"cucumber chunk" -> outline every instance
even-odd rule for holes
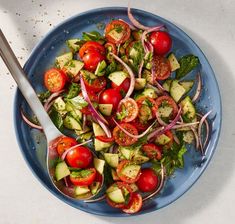
[[[55,62],[57,66],[61,69],[63,68],[65,64],[66,64],[73,59],[73,55],[72,52],[67,52],[69,53],[66,53],[57,57],[56,58]]]
[[[101,174],[103,174],[105,162],[106,161],[96,158],[95,157],[93,161],[95,169]]]
[[[90,192],[90,189],[86,186],[76,186],[75,189],[75,195],[80,196],[86,194]]]
[[[121,71],[117,71],[112,73],[111,73],[108,78],[118,86],[120,86],[122,83],[128,76],[125,72]]]
[[[170,91],[170,87],[172,82],[172,79],[168,79],[162,84],[164,85],[162,85],[165,90],[169,92]]]
[[[99,104],[99,110],[102,114],[106,116],[110,116],[112,112],[113,105],[111,104]]]
[[[118,154],[108,153],[104,153],[104,158],[105,160],[111,167],[116,168],[118,166],[119,158]]]
[[[180,104],[182,108],[182,116],[184,121],[187,122],[192,122],[196,115],[196,110],[189,96],[188,96],[180,102]]]
[[[141,166],[140,165],[130,164],[132,165],[128,165],[122,169],[121,173],[126,176],[132,179],[136,178],[139,173],[139,172],[141,168]]]
[[[72,78],[78,75],[79,71],[83,68],[84,64],[84,63],[78,60],[71,60],[69,61],[65,64],[63,68],[64,68],[67,74]]]
[[[157,94],[156,94],[155,90],[154,90],[150,88],[146,88],[143,92],[142,95],[145,96],[155,99],[157,98]]]
[[[79,120],[77,120],[73,117],[69,115],[66,115],[66,116],[63,122],[64,126],[69,129],[74,130],[82,130],[82,126],[81,125],[78,121]]]
[[[142,78],[136,78],[135,81],[135,87],[134,85],[135,90],[140,90],[145,88],[147,82],[146,79]]]
[[[56,165],[55,172],[55,177],[57,181],[58,181],[69,175],[70,175],[70,170],[68,168],[67,164],[63,161],[64,162],[60,162]]]
[[[186,91],[184,87],[180,85],[178,81],[177,80],[173,80],[170,87],[170,94],[175,101],[176,102],[178,102],[182,97],[185,93]]]
[[[194,141],[194,135],[192,131],[190,130],[183,133],[183,141],[190,144]]]
[[[106,191],[107,195],[109,199],[116,203],[123,203],[125,202],[125,198],[124,197],[121,189],[116,189],[116,190],[109,192]]]
[[[93,131],[95,136],[105,136],[106,135],[104,131],[103,130],[100,125],[94,122],[92,123]]]
[[[94,142],[94,146],[96,151],[100,151],[108,148],[113,144],[111,143],[109,143],[103,142],[95,138]]]
[[[120,180],[120,178],[119,178],[115,169],[111,169],[111,174],[114,181]]]
[[[190,91],[192,88],[194,84],[194,81],[182,81],[178,83],[182,86],[183,86],[184,90],[185,88],[186,93]]]
[[[168,57],[168,59],[170,63],[171,70],[172,72],[180,68],[180,65],[176,57],[173,53],[170,53]]]
[[[158,136],[157,137],[155,141],[156,144],[159,145],[164,145],[170,142],[171,140],[167,135],[163,134]]]
[[[90,187],[91,192],[93,195],[97,194],[98,191],[101,185],[101,183],[99,182],[93,182]]]

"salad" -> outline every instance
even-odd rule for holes
[[[139,23],[128,8],[128,14],[131,24],[120,19],[111,20],[106,26],[102,34],[97,31],[84,32],[81,38],[76,38],[67,40],[68,51],[56,57],[54,66],[46,71],[43,78],[46,91],[38,95],[40,99],[55,125],[69,137],[60,138],[56,147],[58,158],[55,165],[54,181],[58,182],[70,189],[75,198],[86,200],[86,202],[95,202],[105,199],[109,205],[130,214],[140,211],[144,201],[157,195],[164,186],[165,179],[173,175],[176,169],[184,168],[184,155],[187,151],[187,144],[195,144],[196,148],[203,156],[209,139],[209,125],[207,118],[211,111],[203,115],[199,114],[196,108],[196,103],[200,96],[202,85],[200,73],[194,74],[200,63],[198,56],[190,54],[177,56],[172,50],[174,43],[170,34],[164,24],[153,27],[147,27]],[[42,129],[36,120],[29,119],[22,110],[22,118],[33,128]],[[189,73],[193,73],[196,77],[191,80],[186,78]],[[100,189],[105,189],[105,194],[97,198]]]

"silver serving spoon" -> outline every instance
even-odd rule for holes
[[[52,182],[57,189],[59,191],[66,196],[73,198],[77,198],[74,192],[74,188],[66,186],[63,181],[55,181],[54,176],[55,169],[54,164],[54,160],[58,158],[57,150],[56,149],[57,143],[61,137],[66,136],[60,132],[55,126],[46,112],[43,106],[37,96],[37,95],[28,80],[23,70],[11,48],[6,39],[3,33],[0,28],[0,54],[9,70],[12,76],[15,80],[21,92],[39,121],[39,122],[42,127],[47,140],[47,166],[48,172]],[[89,195],[84,199],[87,199],[94,196]]]

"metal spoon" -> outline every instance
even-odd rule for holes
[[[47,167],[50,178],[52,182],[57,189],[59,191],[66,196],[73,198],[77,198],[74,192],[74,187],[68,187],[61,181],[55,181],[54,176],[55,169],[54,164],[53,166],[54,162],[58,157],[56,148],[58,140],[63,137],[66,136],[60,132],[55,126],[46,112],[43,106],[37,96],[37,95],[28,80],[23,70],[11,48],[6,39],[3,33],[0,28],[0,54],[9,70],[11,74],[15,80],[21,92],[26,100],[39,121],[42,127],[47,140]],[[90,194],[86,199],[92,197]]]

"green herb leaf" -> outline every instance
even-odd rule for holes
[[[83,32],[82,38],[86,41],[91,41],[89,40],[95,41],[104,40],[104,37],[97,31],[93,31],[89,32]]]
[[[49,99],[50,94],[51,95],[50,91],[48,91],[38,94],[38,97],[41,102],[44,102],[48,97]]]
[[[121,110],[121,111],[116,114],[118,115],[116,115],[118,120],[122,120],[123,119],[127,116],[128,116],[128,112],[125,107],[126,106],[122,105]]]
[[[69,89],[68,93],[66,97],[68,98],[66,99],[70,99],[73,98],[77,96],[80,90],[80,86],[76,83],[72,83],[69,87]]]
[[[49,114],[52,121],[58,129],[61,129],[63,125],[63,121],[62,117],[60,113],[53,109],[50,113],[51,114]]]
[[[179,59],[180,68],[176,70],[176,78],[179,79],[183,77],[190,72],[200,63],[199,58],[193,55],[187,55],[183,56],[183,57]]]
[[[111,74],[111,73],[116,71],[117,69],[117,65],[115,61],[112,61],[106,68],[105,74],[107,75]]]
[[[71,99],[68,99],[68,101],[75,109],[79,109],[79,110],[87,106],[88,104],[84,99],[82,96],[77,96]]]

